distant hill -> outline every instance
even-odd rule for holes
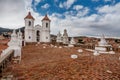
[[[0,34],[2,34],[4,32],[11,32],[12,30],[13,29],[4,28],[0,27]]]
[[[0,27],[0,34],[4,33],[5,32],[12,32],[13,30],[14,29],[4,28]],[[22,27],[15,30],[18,31],[19,29],[23,32],[24,32],[24,28],[26,27]]]
[[[12,32],[14,30],[12,29],[0,27],[0,34],[1,34],[5,32]],[[24,32],[25,27],[22,27],[17,29],[16,30],[17,33],[19,29],[22,31],[23,34]],[[51,38],[54,39],[56,39],[57,36],[53,34],[51,34]],[[77,37],[73,37],[76,38],[83,38],[87,36],[75,36]],[[70,36],[69,38],[71,38]]]
[[[18,28],[16,31],[18,32],[19,29],[22,31],[20,32],[24,32],[25,27],[20,27],[22,28]]]

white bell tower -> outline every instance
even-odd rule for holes
[[[34,38],[35,40],[34,35],[34,20],[35,20],[31,14],[30,11],[27,16],[24,18],[25,22],[25,42],[34,42],[35,41]]]
[[[40,42],[50,42],[51,38],[50,40],[50,24],[51,20],[49,19],[47,15],[45,15],[45,16],[42,20],[42,27],[41,38]]]

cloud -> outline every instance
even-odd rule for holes
[[[30,10],[32,14],[36,19],[36,20],[35,24],[39,22],[41,20],[37,19],[39,18],[39,14],[33,11],[32,6],[31,8],[32,4],[31,6],[32,0],[0,0],[0,12],[1,10],[0,15],[0,27],[11,28],[11,29],[15,29],[25,26],[24,22],[24,18],[28,13],[28,11]],[[27,9],[29,8],[29,10]],[[41,17],[43,17],[42,15]]]
[[[60,9],[61,8],[65,8],[68,9],[73,5],[76,0],[67,0],[67,1],[59,4]]]
[[[47,3],[42,6],[40,7],[46,9],[50,7],[51,6]]]
[[[25,15],[25,2],[22,0],[0,0],[0,12],[1,10],[0,15],[0,19],[1,17],[0,21],[0,25],[1,27],[16,28],[23,26],[24,22],[23,19]]]
[[[77,17],[81,17],[85,16],[89,13],[89,9],[86,7],[81,10],[79,12],[78,10]]]
[[[113,6],[107,5],[100,7],[97,8],[98,13],[96,14],[87,15],[85,16],[80,14],[87,14],[89,11],[90,10],[85,7],[83,7],[83,9],[87,9],[82,12],[78,12],[78,14],[76,15],[83,16],[85,17],[80,17],[72,15],[74,14],[74,11],[68,11],[63,14],[65,17],[65,19],[62,19],[56,16],[53,16],[51,17],[52,21],[52,33],[57,34],[57,33],[59,30],[62,31],[66,28],[68,31],[69,36],[78,36],[82,35],[86,36],[84,35],[91,36],[97,36],[103,34],[104,34],[111,37],[120,37],[119,33],[120,27],[120,14],[119,16],[120,12],[120,3],[115,4],[117,5],[111,5]],[[60,14],[59,15],[60,17]]]
[[[76,5],[72,8],[78,11],[81,9],[83,9],[83,6],[81,5]]]
[[[119,16],[120,12],[120,9],[119,11],[120,7],[120,3],[115,4],[117,5],[110,5],[112,6],[108,5],[107,5],[97,8],[98,12],[98,16],[99,16],[98,20],[99,21],[91,25],[94,26],[94,30],[95,28],[102,32],[106,32],[108,34],[113,34],[115,36],[120,36],[118,32],[119,32],[120,27],[119,24],[120,26],[119,20],[120,22],[120,14]]]
[[[97,9],[99,13],[103,13],[110,14],[108,13],[119,14],[120,12],[120,3],[115,4],[117,5],[106,5],[102,7],[98,7]]]
[[[89,12],[89,8],[85,7],[84,7],[79,10],[73,11],[73,10],[65,12],[64,14],[66,15],[70,15],[66,17],[69,17],[74,16],[79,18],[82,17],[86,16]]]
[[[35,1],[35,5],[37,5],[44,0],[33,0]]]
[[[104,0],[104,2],[107,2],[105,3],[110,2],[112,2],[110,3],[115,4],[116,0]]]
[[[35,2],[39,2],[38,3],[42,1],[43,0],[35,0]]]
[[[59,7],[62,8],[64,7],[62,3],[60,1]]]
[[[28,10],[29,9],[32,7],[31,3],[32,5],[32,0],[24,0],[24,1],[24,3],[22,4],[26,5],[24,7],[26,8],[22,8]],[[21,3],[21,1],[23,1],[23,0],[22,0],[19,2]]]

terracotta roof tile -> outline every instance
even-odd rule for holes
[[[52,21],[48,18],[47,13],[44,18],[43,17],[42,21],[45,20]]]
[[[31,19],[35,20],[33,16],[32,17],[31,12],[27,13],[29,14],[23,19]]]

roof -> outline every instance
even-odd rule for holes
[[[33,16],[32,17],[31,12],[27,13],[29,14],[23,19],[31,19],[35,20]]]
[[[47,13],[44,18],[43,17],[42,21],[45,20],[52,21],[48,18]]]

